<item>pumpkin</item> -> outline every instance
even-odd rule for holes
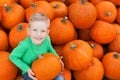
[[[16,1],[12,0],[0,0],[0,8],[4,6],[4,4],[10,4]]]
[[[60,59],[53,54],[51,53],[45,53],[43,56],[39,56],[39,58],[33,62],[32,67],[31,68],[33,72],[34,72],[36,77],[40,80],[53,80],[59,73],[60,75],[61,70],[61,66]]]
[[[92,41],[87,41],[88,43],[92,48],[93,52],[93,56],[99,59],[101,59],[102,58],[104,54],[102,45],[96,42]]]
[[[10,29],[17,24],[24,21],[25,19],[25,12],[24,8],[20,5],[16,3],[12,3],[12,4],[7,5],[9,4],[4,4],[6,5],[2,8],[1,12],[2,10],[2,18],[1,25],[7,29]]]
[[[54,17],[54,13],[55,14],[53,7],[46,1],[37,1],[34,3],[32,3],[30,7],[26,8],[26,12],[25,10],[26,14],[26,18],[27,22],[29,22],[30,16],[36,12],[41,12],[48,16],[50,19],[51,21]]]
[[[28,23],[23,22],[21,23],[20,23],[16,25],[10,30],[9,35],[9,41],[12,48],[14,48],[18,45],[20,41],[24,40],[28,35],[27,31],[28,27]]]
[[[81,0],[67,0],[69,4],[69,5],[77,1],[83,1]],[[89,0],[84,0],[87,1]]]
[[[89,0],[92,4],[96,5],[98,3],[102,1],[105,1],[103,0]]]
[[[102,79],[104,75],[104,69],[102,64],[97,58],[93,58],[93,59],[90,63],[85,69],[77,71],[74,71],[73,74],[75,78],[75,80],[102,80]]]
[[[93,40],[101,44],[107,44],[111,42],[115,37],[116,35],[116,31],[113,25],[107,22],[101,20],[97,20],[91,28],[90,31],[90,35]]]
[[[107,1],[103,1],[99,2],[99,3],[95,5],[97,12],[97,19],[102,20],[107,22],[112,23],[114,22],[117,16],[117,9],[115,5],[111,2]],[[105,5],[107,6],[104,6]]]
[[[120,40],[120,34],[117,34],[115,38],[114,37],[113,41],[108,44],[108,47],[109,51],[119,52],[120,54],[120,44],[119,46]]]
[[[106,0],[111,2],[115,4],[113,5],[120,6],[120,0]]]
[[[87,2],[84,0],[80,1],[82,2],[79,1],[75,2],[68,7],[68,15],[71,22],[72,20],[72,22],[75,26],[75,28],[79,29],[83,29],[90,28],[94,23],[97,17],[97,12],[95,7],[92,3],[88,2]]]
[[[9,54],[11,53],[4,51],[0,51],[0,65],[1,63],[0,68],[0,79],[3,80],[14,80],[17,74],[18,70],[18,69],[9,59]]]
[[[65,80],[72,80],[72,74],[70,70],[65,67],[64,66],[64,71],[63,69],[62,74]]]
[[[81,70],[85,68],[86,66],[87,68],[87,66],[91,61],[93,57],[93,54],[92,49],[88,43],[82,40],[75,40],[68,42],[63,48],[62,54],[63,56],[63,60],[66,67],[71,70]]]
[[[105,72],[105,76],[110,79],[116,79],[114,80],[120,79],[120,53],[114,52],[109,52],[105,54],[102,60],[102,63],[104,67]]]
[[[50,29],[50,33],[49,33],[52,43],[56,45],[63,45],[70,41],[74,40],[75,38],[76,40],[77,34],[77,33],[71,21],[68,20],[67,17],[63,17],[65,18],[56,18],[52,21],[51,22],[49,29]]]
[[[8,48],[8,37],[6,32],[0,29],[0,51],[6,51]]]
[[[117,15],[116,20],[119,25],[120,23],[120,7],[118,7],[117,10]]]
[[[120,25],[116,23],[111,24],[115,27],[117,35],[118,34],[120,34]]]
[[[54,8],[55,14],[54,18],[58,17],[62,17],[67,16],[67,11],[68,13],[67,7],[63,2],[57,1],[54,1],[50,2],[50,5]]]

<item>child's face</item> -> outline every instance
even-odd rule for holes
[[[48,28],[46,24],[42,22],[34,21],[36,22],[32,22],[30,25],[30,29],[29,27],[28,32],[31,38],[32,42],[36,45],[40,45],[44,40],[48,34],[49,32]]]

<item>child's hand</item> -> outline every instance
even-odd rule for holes
[[[28,76],[33,80],[38,80],[35,76],[31,69],[28,69],[27,73],[28,71]]]
[[[62,60],[61,59],[64,57],[61,56],[59,57],[60,59],[60,61],[62,65],[62,70],[64,70],[64,64]]]

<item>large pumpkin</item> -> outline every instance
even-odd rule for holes
[[[107,22],[112,23],[115,21],[117,14],[117,9],[115,5],[111,2],[107,1],[103,1],[99,2],[99,3],[95,5],[97,12],[97,18],[98,20],[102,20]],[[104,6],[105,5],[107,6]]]
[[[32,3],[30,7],[26,8],[26,19],[29,23],[30,16],[36,12],[41,12],[48,16],[50,19],[51,21],[54,17],[54,13],[55,15],[53,7],[46,1],[37,1],[34,3]]]
[[[51,22],[50,26],[49,30],[50,28],[50,33],[49,33],[52,43],[58,45],[66,44],[66,43],[75,39],[76,39],[77,33],[76,35],[76,30],[75,30],[73,25],[71,21],[70,21],[65,17],[63,18],[56,18]]]
[[[7,4],[3,7],[1,11],[2,11],[2,16],[1,25],[7,29],[10,29],[17,24],[24,21],[25,19],[25,12],[24,8],[20,5],[16,3],[12,3],[12,4],[7,5],[9,4]]]
[[[14,80],[17,74],[18,69],[17,68],[9,59],[9,55],[10,53],[9,52],[1,51],[0,52],[0,79],[3,80]]]
[[[93,4],[89,2],[85,2],[85,0],[80,1],[82,2],[79,1],[75,2],[68,7],[68,14],[69,18],[75,26],[75,27],[79,29],[83,29],[90,28],[93,24],[95,21],[97,17],[97,13],[96,9]]]
[[[73,72],[75,79],[76,80],[102,80],[102,79],[104,75],[104,69],[102,64],[97,58],[93,58],[93,59],[89,65],[83,70],[78,71],[74,71],[74,74]]]
[[[107,52],[109,53],[105,54],[102,60],[102,61],[104,68],[105,72],[105,76],[110,79],[116,79],[114,80],[120,79],[120,53],[114,52]]]
[[[18,45],[20,41],[24,40],[28,35],[27,31],[28,27],[28,23],[23,22],[21,23],[20,23],[16,25],[10,30],[9,35],[9,41],[12,48],[14,48]]]
[[[86,66],[87,68],[87,66],[91,61],[93,57],[93,54],[92,49],[87,42],[86,42],[82,40],[74,40],[68,43],[64,46],[62,54],[63,56],[63,60],[65,64],[65,65],[68,69],[75,70],[81,70],[85,68]]]
[[[101,20],[97,20],[91,28],[90,31],[90,35],[93,40],[101,44],[105,44],[109,43],[114,39],[116,35],[116,31],[113,25],[107,22]]]
[[[32,67],[33,72],[34,72],[36,77],[40,80],[53,80],[61,71],[61,66],[60,59],[53,54],[51,53],[47,53],[45,54],[37,59],[37,60],[33,62]]]

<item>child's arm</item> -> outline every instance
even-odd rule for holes
[[[12,62],[18,67],[25,72],[30,68],[27,64],[22,61],[21,59],[25,52],[27,48],[25,44],[24,43],[20,43],[16,48],[14,48],[9,57]]]

